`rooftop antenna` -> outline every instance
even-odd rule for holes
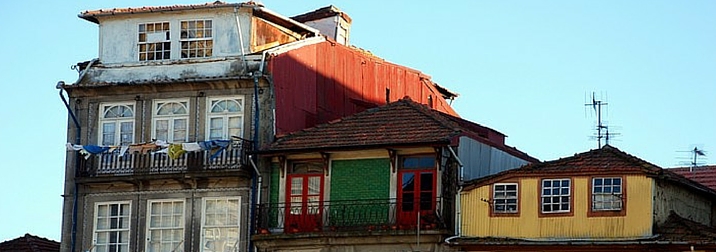
[[[706,154],[706,151],[695,146],[694,148],[688,151],[679,151],[682,152],[688,152],[692,155],[689,157],[690,161],[688,162],[689,166],[689,171],[691,172],[696,168],[699,166],[704,164],[704,162],[700,161],[699,162],[699,157],[705,158]]]
[[[592,92],[591,103],[585,103],[585,107],[592,107],[597,117],[597,125],[596,127],[597,133],[596,137],[598,145],[598,149],[602,147],[602,139],[605,139],[606,144],[609,144],[610,135],[617,135],[614,133],[609,133],[608,127],[602,123],[602,107],[609,104],[601,100],[597,100],[594,92]]]

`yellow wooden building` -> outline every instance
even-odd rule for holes
[[[607,145],[601,148],[557,160],[533,164],[464,183],[460,199],[460,236],[448,240],[449,244],[463,251],[583,251],[632,250],[647,251],[714,251],[716,247],[716,229],[712,228],[716,220],[716,191]]]

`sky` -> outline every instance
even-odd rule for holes
[[[461,95],[451,103],[463,118],[505,133],[508,144],[541,160],[552,160],[597,148],[594,137],[597,118],[590,105],[592,93],[607,106],[602,107],[602,121],[614,134],[609,143],[626,152],[664,168],[686,165],[694,147],[705,150],[707,155],[698,160],[706,164],[716,164],[716,1],[706,0],[678,1],[570,1],[505,1],[455,0],[446,2],[407,0],[384,1],[314,0],[307,1],[263,0],[265,7],[288,17],[333,4],[353,18],[350,42],[388,61],[410,67],[431,76],[433,81]],[[27,233],[59,241],[61,228],[67,113],[55,86],[58,81],[74,82],[78,76],[71,65],[98,57],[98,26],[76,17],[81,11],[112,8],[204,3],[209,1],[165,0],[143,1],[134,0],[70,1],[0,1],[0,54],[0,71],[6,90],[0,100],[0,139],[9,143],[0,147],[0,242],[22,236]]]

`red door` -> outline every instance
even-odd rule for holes
[[[397,209],[398,210],[397,219],[398,223],[401,228],[415,228],[418,223],[418,216],[420,216],[420,223],[425,224],[433,224],[436,219],[435,211],[436,203],[436,176],[435,161],[434,157],[406,157],[401,159],[401,168],[399,174],[398,204]]]
[[[322,227],[322,209],[323,205],[322,198],[323,179],[322,168],[320,171],[321,173],[299,169],[294,172],[308,172],[306,173],[296,173],[287,175],[286,198],[286,232],[294,233],[297,232],[307,232],[320,231]]]

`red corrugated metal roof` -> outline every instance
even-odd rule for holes
[[[406,96],[421,104],[433,104],[432,108],[456,116],[457,114],[430,80],[430,77],[416,70],[391,63],[360,50],[330,41],[325,41],[319,43],[305,46],[276,55],[269,59],[268,70],[275,85],[276,109],[276,130],[278,134],[285,134],[354,114],[369,108],[386,104],[387,101],[396,101]]]

